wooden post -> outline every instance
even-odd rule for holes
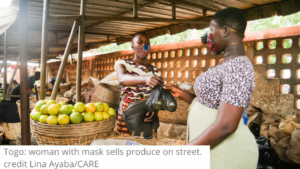
[[[76,102],[80,102],[81,100],[81,82],[82,64],[82,58],[83,50],[84,32],[84,22],[85,8],[85,4],[86,0],[81,0],[81,4],[80,9],[81,20],[79,28],[78,41],[78,49],[77,66],[77,70],[76,87]]]
[[[78,29],[79,22],[78,21],[74,21],[74,22],[69,39],[68,40],[67,44],[63,57],[58,73],[56,79],[52,93],[51,98],[51,100],[55,100],[57,95],[60,84],[61,79],[63,74],[65,70],[65,66],[66,66],[69,55],[72,48],[73,41]]]
[[[19,37],[20,59],[20,74],[21,78],[20,87],[21,109],[21,129],[22,145],[31,145],[30,131],[29,110],[29,100],[28,96],[29,92],[29,85],[27,71],[27,18],[27,0],[19,0]]]
[[[16,74],[20,59],[20,54],[17,59],[17,61],[16,65],[14,69],[14,71],[11,77],[11,82],[10,80],[9,86],[7,90],[6,96],[4,97],[8,99],[9,92],[13,81],[14,80],[15,74]]]
[[[138,17],[137,8],[137,0],[133,0],[133,17],[136,18]]]
[[[171,2],[172,8],[172,19],[176,19],[176,6],[175,2]]]
[[[207,14],[206,16],[207,13],[207,10],[205,9],[203,9],[203,19],[206,19]]]
[[[7,47],[8,33],[6,29],[4,36],[4,53],[3,66],[4,70],[3,83],[3,95],[4,99],[5,99],[7,88],[7,57],[8,53],[7,49],[8,51]]]
[[[51,0],[44,0],[43,8],[43,12],[42,29],[42,34],[41,57],[41,65],[40,72],[41,70],[40,83],[40,99],[43,100],[45,99],[45,95],[46,77],[46,62],[48,50],[47,44],[48,24],[49,5],[49,1]]]

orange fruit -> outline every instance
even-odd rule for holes
[[[84,112],[85,110],[85,104],[81,102],[77,102],[74,106],[75,113],[76,112]]]
[[[84,121],[86,122],[90,122],[94,121],[95,117],[93,113],[92,112],[88,112],[86,113],[85,113],[83,117],[84,117]]]
[[[58,103],[54,100],[51,100],[47,101],[47,104],[48,106],[53,104],[57,104]]]
[[[96,111],[96,107],[94,103],[89,103],[85,105],[85,112],[90,112],[94,113]]]
[[[104,108],[104,112],[108,112],[109,108],[109,105],[107,103],[103,103]]]
[[[49,116],[47,115],[41,115],[39,119],[39,122],[42,123],[47,124],[47,120]]]
[[[52,125],[57,125],[58,120],[57,116],[50,115],[47,119],[47,124]]]
[[[104,107],[102,103],[101,102],[97,102],[95,105],[96,107],[96,111],[99,112],[103,112],[104,111]]]
[[[48,113],[51,115],[57,115],[59,112],[60,106],[57,104],[51,104],[48,108]]]
[[[103,112],[103,119],[105,120],[110,118],[110,117],[109,113],[105,112]]]
[[[61,106],[66,105],[68,105],[64,102],[59,102],[59,103]]]
[[[69,116],[65,114],[63,114],[58,117],[58,122],[60,125],[64,125],[69,124],[70,120]]]
[[[113,108],[109,108],[108,112],[111,118],[112,117],[115,115],[115,112]]]
[[[103,120],[103,113],[101,112],[95,112],[94,114],[95,118],[95,121],[99,121]]]
[[[40,109],[40,112],[44,115],[48,115],[48,108],[49,106],[45,104],[46,105],[42,105]]]

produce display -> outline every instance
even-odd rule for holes
[[[0,103],[3,99],[2,94],[0,94]]]
[[[39,100],[35,105],[35,107],[30,114],[30,118],[35,121],[46,124],[53,125],[59,125],[76,124],[85,122],[89,122],[105,120],[115,115],[114,109],[110,108],[107,103],[100,103],[102,102],[95,103],[91,103],[85,104],[81,102],[78,102],[74,105],[63,102],[58,103],[54,100]]]

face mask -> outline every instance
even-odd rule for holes
[[[140,57],[138,58],[146,59],[148,54],[150,53],[150,46],[146,45],[142,46],[136,46],[132,49],[135,51],[136,56]]]
[[[203,44],[207,44],[209,46],[210,50],[210,52],[216,55],[218,55],[221,53],[219,52],[218,51],[218,46],[213,40],[212,35],[216,32],[222,30],[220,29],[219,29],[214,32],[208,34],[208,32],[201,37],[201,40]],[[229,28],[231,30],[235,32],[237,32],[236,30]],[[237,43],[229,43],[232,44],[239,44]]]

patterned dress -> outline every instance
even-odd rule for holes
[[[138,100],[143,100],[147,99],[150,94],[151,90],[149,86],[145,84],[140,84],[142,85],[132,86],[122,86],[121,93],[121,99],[123,112],[133,103]],[[127,59],[118,60],[115,64],[114,68],[116,69],[117,65],[122,64],[126,67],[126,73],[131,75],[138,76],[147,75],[151,75],[153,74],[150,66],[148,67],[133,62]],[[129,133],[124,120],[121,116],[120,109],[119,109],[117,126],[117,130],[118,134],[129,135]],[[161,76],[161,72],[158,72],[156,67],[154,67],[154,71],[155,75],[160,76]]]
[[[190,106],[189,111],[187,125],[187,143],[195,139],[204,132],[217,121],[219,104],[222,101],[235,106],[244,108],[246,110],[248,109],[253,91],[255,86],[254,69],[249,59],[245,56],[241,56],[232,59],[223,61],[223,62],[215,67],[211,68],[196,79],[194,86],[196,97]],[[247,126],[243,124],[245,123],[241,117],[236,131],[224,140],[210,151],[210,169],[253,169],[257,167],[258,155],[258,148],[254,137]],[[231,116],[229,112],[228,116]]]

